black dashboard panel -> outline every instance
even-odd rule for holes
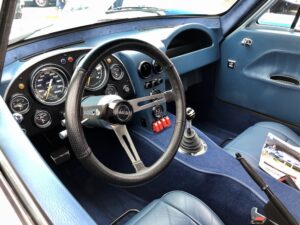
[[[60,72],[66,77],[66,81],[63,81],[67,89],[67,86],[75,69],[79,62],[89,50],[81,50],[71,51],[54,55],[41,60],[23,71],[12,81],[7,89],[5,96],[5,100],[9,107],[12,113],[19,113],[22,121],[21,125],[24,130],[29,136],[44,132],[61,126],[61,122],[64,118],[64,98],[63,98],[55,104],[50,104],[44,101],[48,97],[50,89],[54,86],[58,88],[52,92],[60,92],[57,83],[54,85],[54,77],[60,76],[53,73],[53,68]],[[115,56],[110,56],[102,60],[101,64],[104,68],[107,74],[107,79],[103,80],[103,84],[98,88],[86,88],[84,96],[111,94],[118,94],[124,99],[128,99],[134,96],[134,88],[125,67],[119,59]],[[51,83],[49,80],[44,82],[42,79],[46,76],[51,76]],[[63,79],[56,78],[58,83]],[[36,96],[45,97],[45,99],[40,99]],[[90,76],[86,82],[91,82]],[[34,89],[39,85],[41,89]],[[92,79],[98,76],[97,72]],[[37,95],[39,91],[42,95]],[[45,86],[43,91],[42,85]]]

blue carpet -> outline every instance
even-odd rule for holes
[[[82,168],[78,161],[73,161],[66,165],[61,169],[57,173],[60,178],[63,182],[66,187],[83,207],[95,221],[98,225],[107,225],[109,224],[125,212],[130,209],[136,209],[141,210],[149,203],[144,200],[136,196],[125,190],[120,188],[114,187],[106,183],[101,181],[98,177],[93,177]]]

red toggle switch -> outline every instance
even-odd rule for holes
[[[167,127],[171,126],[171,121],[169,117],[167,116],[163,118],[166,120]]]
[[[156,133],[159,133],[161,131],[157,122],[153,122],[152,126],[152,130]]]
[[[167,128],[168,126],[167,122],[165,118],[163,118],[159,121],[161,121],[164,128]]]
[[[157,123],[159,127],[160,131],[162,131],[164,129],[163,125],[161,121],[157,121]]]

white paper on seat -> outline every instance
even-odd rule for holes
[[[299,189],[300,189],[300,148],[292,145],[284,141],[273,134],[272,133],[268,133],[261,155],[259,164],[260,168],[276,179],[279,179],[286,175],[288,175],[292,178]]]

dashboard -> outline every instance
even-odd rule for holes
[[[64,103],[67,93],[69,82],[76,67],[85,56],[89,50],[76,50],[62,53],[52,56],[40,61],[27,69],[16,77],[10,84],[5,95],[5,99],[12,113],[21,120],[22,127],[27,134],[31,135],[59,126],[64,117]],[[85,82],[85,91],[84,96],[99,95],[107,95],[111,94],[120,96],[124,99],[128,99],[134,96],[135,92],[131,80],[125,67],[119,59],[112,55],[95,64],[97,65],[89,72],[89,76]]]
[[[4,99],[15,118],[27,135],[31,136],[46,133],[55,130],[59,132],[64,129],[64,104],[66,97],[69,83],[76,68],[87,53],[97,44],[105,43],[105,39],[95,38],[92,45],[85,42],[72,42],[68,45],[63,47],[59,46],[48,51],[35,52],[19,59],[5,68],[3,75],[4,81],[2,81],[1,90],[5,89]],[[166,90],[168,83],[167,76],[158,62],[141,53],[128,51],[124,51],[109,56],[96,63],[88,72],[88,76],[85,82],[85,89],[84,96],[103,95],[115,94],[125,99],[130,99],[159,93]],[[168,28],[166,38],[166,34],[156,29],[139,33],[140,37],[134,37],[144,40],[150,37],[156,37],[151,43],[166,53],[171,59],[181,75],[202,67],[217,60],[220,55],[216,43],[218,38],[211,30],[195,24],[189,24],[184,26]],[[162,104],[136,114],[133,122],[153,131],[153,124],[168,115],[166,104]],[[124,32],[121,37],[126,36]]]

